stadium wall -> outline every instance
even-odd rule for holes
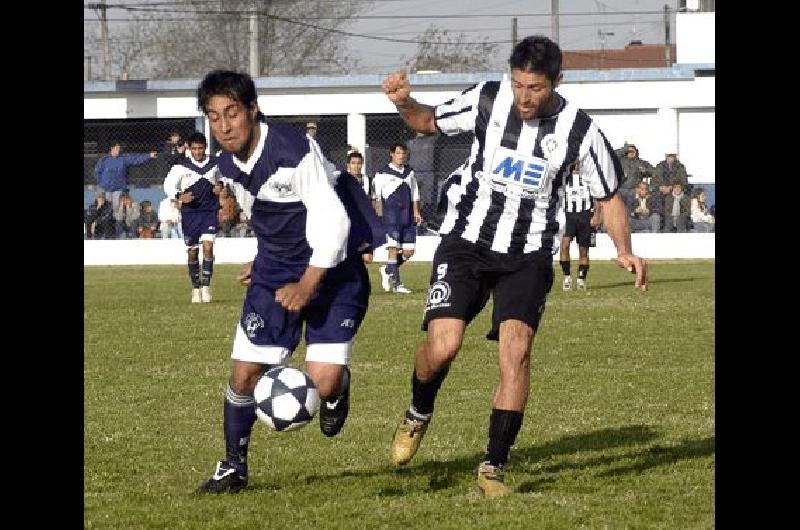
[[[132,240],[84,240],[84,265],[178,265],[186,263],[186,251],[182,240],[176,239],[136,239]],[[654,234],[638,233],[632,235],[633,250],[637,255],[649,259],[684,259],[715,258],[715,233]],[[256,238],[217,238],[214,247],[215,263],[244,263],[253,259],[256,251]],[[594,260],[608,260],[617,258],[613,243],[607,234],[597,234],[597,246],[590,250],[590,258]],[[411,261],[430,262],[440,238],[434,236],[419,236],[417,240],[417,250]],[[375,254],[375,261],[382,262],[387,259],[386,247],[380,247]],[[577,256],[577,249],[572,247],[573,258]]]

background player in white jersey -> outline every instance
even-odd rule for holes
[[[591,196],[588,184],[581,175],[579,165],[576,161],[569,167],[564,179],[565,211],[565,228],[560,247],[560,265],[564,274],[563,289],[568,291],[572,286],[570,254],[570,246],[573,239],[577,240],[579,252],[578,275],[576,286],[577,290],[585,290],[589,266],[589,249],[595,229],[592,225],[592,219],[594,215],[594,200]]]
[[[495,302],[489,339],[499,340],[500,379],[494,394],[486,453],[478,467],[477,480],[481,492],[490,499],[507,493],[503,470],[521,425],[529,392],[531,347],[553,278],[552,256],[557,250],[564,219],[563,176],[567,167],[577,160],[593,197],[602,203],[607,231],[617,248],[619,265],[636,274],[635,287],[643,291],[647,288],[646,262],[632,253],[625,207],[616,194],[621,174],[621,166],[606,138],[589,116],[554,91],[561,79],[561,52],[557,44],[544,36],[531,36],[515,45],[509,62],[511,70],[508,80],[480,82],[455,98],[435,107],[421,104],[410,97],[411,86],[404,73],[391,74],[383,81],[383,89],[410,129],[428,134],[440,132],[450,135],[473,132],[475,137],[470,157],[460,173],[460,185],[447,190],[448,209],[440,229],[442,239],[435,253],[423,325],[428,334],[416,352],[412,383],[412,402],[395,432],[390,458],[397,465],[404,465],[414,456],[431,420],[436,394],[461,346],[466,325],[481,311],[491,294]]]
[[[365,245],[380,246],[382,233],[369,201],[354,179],[327,174],[316,142],[291,126],[268,124],[259,110],[255,86],[249,75],[230,71],[214,71],[205,76],[198,89],[198,106],[208,117],[212,132],[223,149],[217,160],[222,176],[238,183],[253,197],[251,224],[257,238],[257,252],[253,262],[246,264],[238,279],[248,286],[232,349],[233,366],[222,406],[226,457],[217,463],[213,476],[198,488],[201,493],[235,493],[248,485],[247,456],[250,436],[256,417],[253,391],[260,376],[271,367],[286,364],[300,341],[304,325],[306,345],[305,369],[315,384],[321,397],[320,428],[326,436],[335,436],[343,426],[349,410],[349,360],[355,335],[366,313],[370,288],[369,277],[359,252]]]
[[[192,286],[192,303],[213,301],[210,289],[214,259],[213,248],[218,226],[219,200],[212,190],[219,179],[216,157],[206,155],[207,141],[203,133],[195,132],[188,139],[190,157],[178,157],[168,173],[163,185],[167,197],[177,199],[181,204],[181,225],[185,243],[187,247],[189,273]],[[203,246],[203,256],[202,271],[199,263],[199,244]]]
[[[379,269],[382,279],[383,290],[404,294],[412,292],[402,284],[399,271],[402,264],[413,256],[416,242],[416,227],[422,220],[419,208],[419,191],[413,168],[405,163],[407,152],[405,145],[401,143],[395,143],[390,149],[390,162],[374,174],[375,195],[382,201],[383,222],[387,232],[387,264]]]

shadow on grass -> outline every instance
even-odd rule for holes
[[[711,277],[705,276],[699,277],[677,278],[653,279],[648,279],[648,285],[667,283],[688,282],[692,282],[696,280],[708,279]],[[634,281],[632,274],[629,281],[606,284],[594,284],[588,285],[589,290],[598,290],[622,287],[632,286]]]
[[[550,474],[598,466],[606,466],[619,462],[634,459],[638,462],[601,474],[603,476],[637,472],[656,466],[669,464],[680,460],[714,454],[714,437],[701,440],[687,441],[678,446],[668,447],[655,446],[632,453],[610,456],[604,456],[578,463],[561,463],[535,470],[533,466],[552,457],[638,445],[652,441],[658,437],[658,433],[648,425],[633,425],[624,427],[603,429],[592,432],[566,436],[540,445],[512,449],[511,462],[515,471],[522,474],[545,473]],[[373,477],[377,476],[424,477],[428,484],[428,491],[434,492],[454,487],[467,476],[473,475],[478,463],[483,456],[483,451],[447,461],[428,460],[416,465],[400,468],[388,464],[379,468],[310,475],[305,478],[306,484],[350,477]],[[546,484],[556,482],[556,477],[544,476],[533,481],[525,482],[516,489],[521,492],[528,492],[540,489]],[[408,494],[406,489],[391,486],[378,490],[377,495],[387,497]]]

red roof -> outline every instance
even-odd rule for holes
[[[562,70],[580,70],[626,68],[642,68],[667,67],[676,62],[676,48],[674,44],[670,46],[670,64],[666,63],[665,44],[629,44],[624,49],[602,50],[562,50]]]

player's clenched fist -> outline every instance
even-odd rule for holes
[[[382,83],[382,89],[390,100],[395,104],[401,104],[407,101],[410,96],[411,86],[409,81],[406,76],[405,72],[396,72],[387,76]]]

